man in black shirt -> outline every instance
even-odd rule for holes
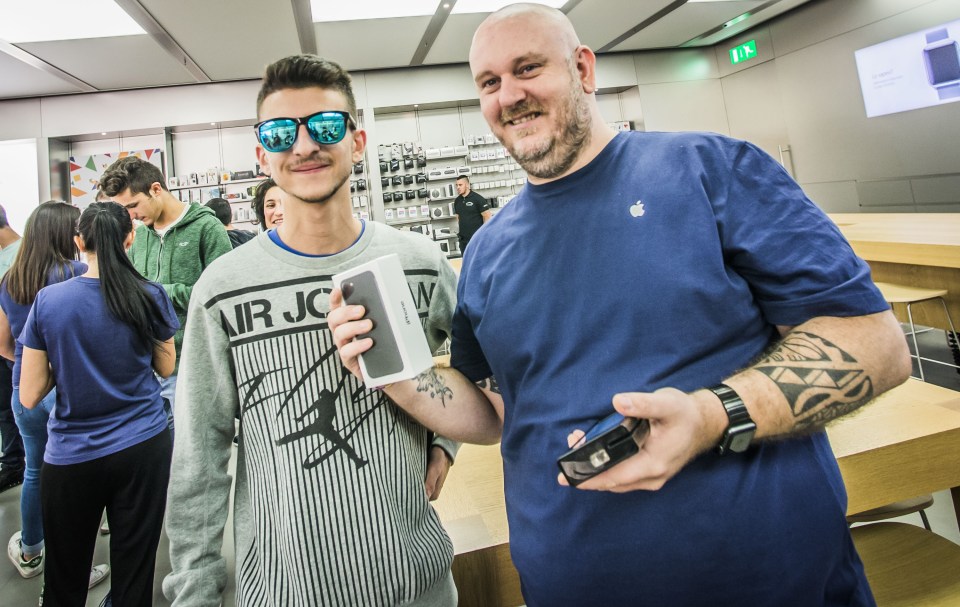
[[[228,201],[222,198],[212,198],[205,205],[213,210],[217,217],[226,229],[232,245],[234,249],[255,237],[255,233],[248,231],[235,228],[232,225],[232,210]]]
[[[459,222],[459,229],[458,234],[461,253],[465,252],[466,247],[473,234],[481,227],[483,223],[491,218],[492,214],[489,203],[479,194],[471,190],[468,176],[462,175],[456,179],[456,185],[459,195],[454,202],[454,212]]]

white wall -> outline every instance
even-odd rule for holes
[[[35,139],[25,139],[0,142],[0,202],[6,211],[8,223],[16,231],[22,235],[28,215],[41,202],[38,184],[37,147]]]

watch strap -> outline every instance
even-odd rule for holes
[[[728,385],[721,383],[708,389],[720,399],[728,418],[728,425],[723,434],[717,448],[718,453],[722,455],[731,452],[742,452],[746,450],[756,430],[756,425],[750,416],[745,404],[736,391]]]

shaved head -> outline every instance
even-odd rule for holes
[[[532,26],[544,31],[549,31],[552,40],[567,53],[581,44],[572,24],[566,15],[559,10],[544,5],[532,3],[516,3],[504,7],[490,14],[481,24],[476,31],[472,41],[469,60],[470,64],[474,65],[474,53],[482,48],[482,43],[490,28],[494,28],[508,20],[519,19],[529,22]]]

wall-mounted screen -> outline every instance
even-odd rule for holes
[[[960,100],[960,19],[861,49],[854,52],[867,116],[872,117],[942,104]]]

